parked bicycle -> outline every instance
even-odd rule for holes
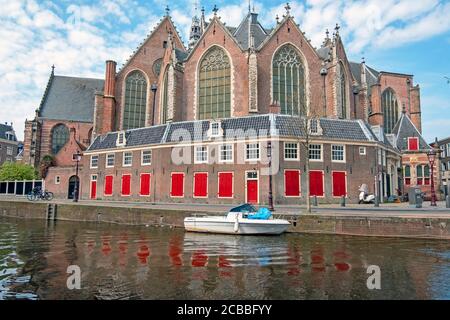
[[[50,201],[52,200],[54,196],[52,192],[49,192],[44,190],[43,191],[41,187],[36,187],[27,195],[27,199],[30,201],[37,201],[39,200]]]

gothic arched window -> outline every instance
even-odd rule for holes
[[[51,133],[52,145],[52,153],[55,155],[59,152],[69,139],[69,129],[63,124],[59,124],[54,127],[53,128]]]
[[[203,58],[200,64],[199,75],[199,82],[198,119],[213,119],[231,117],[231,65],[228,57],[224,50],[218,47],[212,47]]]
[[[280,104],[282,114],[297,115],[306,114],[305,89],[305,76],[304,67],[300,56],[295,47],[289,44],[281,47],[276,53],[273,59],[272,66],[273,77],[272,82],[273,101]]]
[[[337,105],[338,117],[343,119],[347,118],[347,98],[346,81],[345,70],[343,64],[340,62],[338,66],[337,84]]]
[[[384,129],[385,133],[390,134],[398,120],[399,115],[398,102],[394,91],[390,87],[383,92],[381,99],[381,106],[383,111],[384,119]]]
[[[132,71],[127,77],[125,83],[125,102],[123,116],[123,130],[144,127],[145,125],[145,121],[147,101],[147,82],[145,77],[143,73],[139,71]]]
[[[168,119],[168,69],[167,69],[164,74],[163,85],[162,95],[161,104],[161,124],[163,124],[167,123]]]

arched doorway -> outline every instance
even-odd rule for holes
[[[77,176],[73,176],[71,177],[70,177],[68,185],[68,199],[74,199],[75,197],[75,193],[74,195],[75,189],[75,187],[78,183],[78,194],[79,192],[79,179]]]

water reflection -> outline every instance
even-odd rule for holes
[[[51,227],[40,221],[29,221],[0,219],[0,299],[250,299],[442,299],[450,299],[450,251],[448,242],[438,241],[344,237],[317,235],[285,235],[278,237],[249,237],[187,233],[180,230],[59,222]],[[82,291],[70,291],[66,289],[67,267],[72,264],[80,265],[82,272]],[[382,271],[382,291],[369,291],[366,287],[367,267],[373,264],[379,265]]]

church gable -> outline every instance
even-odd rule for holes
[[[430,147],[425,140],[404,110],[402,115],[395,127],[394,126],[393,133],[396,138],[396,144],[397,148],[401,151],[426,151],[430,149]]]

